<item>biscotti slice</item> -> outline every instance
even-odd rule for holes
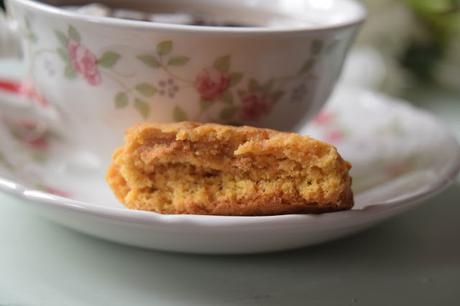
[[[307,137],[295,134],[244,126],[237,127],[214,124],[204,124],[189,122],[168,124],[142,124],[128,130],[125,139],[125,145],[115,151],[106,179],[117,197],[127,208],[169,214],[253,215],[269,215],[295,213],[319,213],[350,209],[353,205],[353,198],[349,173],[350,164],[343,160],[332,145]]]

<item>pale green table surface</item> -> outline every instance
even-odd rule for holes
[[[32,214],[15,199],[0,193],[0,305],[18,306],[114,305],[460,305],[460,179],[454,185],[416,209],[360,234],[334,242],[295,251],[249,256],[203,256],[165,253],[128,247],[92,238],[67,229]],[[460,139],[460,94],[429,88],[410,92],[409,97],[445,119]]]

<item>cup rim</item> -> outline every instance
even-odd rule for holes
[[[207,34],[217,34],[222,35],[229,34],[233,35],[238,34],[248,35],[261,34],[270,34],[307,33],[311,33],[342,29],[355,26],[365,22],[367,11],[363,4],[356,0],[338,0],[355,6],[357,13],[348,20],[339,23],[301,26],[301,25],[282,27],[221,27],[173,24],[157,23],[143,21],[123,19],[110,17],[90,16],[57,7],[49,4],[31,0],[6,0],[8,8],[8,2],[17,2],[24,6],[39,10],[52,15],[58,15],[75,20],[96,24],[100,24],[126,28],[135,28],[147,30],[162,30],[186,32],[193,32]]]

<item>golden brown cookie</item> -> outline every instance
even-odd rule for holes
[[[107,176],[107,181],[120,201],[128,208],[170,214],[254,215],[269,215],[295,213],[319,213],[349,209],[353,206],[353,198],[349,173],[350,164],[342,159],[333,146],[306,136],[245,126],[237,127],[214,124],[204,124],[188,122],[169,124],[142,124],[129,129],[126,135],[125,145],[115,151]]]

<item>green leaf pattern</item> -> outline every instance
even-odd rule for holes
[[[314,39],[312,42],[311,47],[311,53],[316,56],[317,55],[319,55],[323,48],[323,43],[322,41],[318,39]]]
[[[310,47],[310,56],[304,63],[301,67],[298,72],[298,75],[306,75],[311,73],[314,69],[317,64],[322,53],[329,53],[331,49],[330,50],[330,46],[324,47],[324,42],[317,38],[312,40]],[[335,41],[331,41],[333,42],[329,44],[333,47],[335,47]]]
[[[79,32],[76,29],[76,28],[71,25],[68,28],[68,37],[72,40],[77,41],[75,42],[79,42],[81,41],[81,37]]]
[[[173,42],[169,40],[165,41],[163,41],[158,44],[157,44],[156,48],[156,52],[161,56],[169,54],[172,50]]]
[[[105,68],[110,68],[114,66],[118,61],[120,59],[120,55],[118,53],[111,51],[107,51],[102,54],[102,56],[98,59],[97,63],[101,66]]]
[[[147,119],[150,113],[150,107],[148,103],[147,104],[144,100],[137,98],[136,98],[134,102],[134,106],[135,108],[144,119]]]
[[[311,58],[307,60],[301,68],[299,72],[300,75],[305,74],[311,71],[314,66],[315,62],[316,61],[312,58]]]
[[[243,77],[243,74],[241,73],[237,73],[237,72],[235,73],[231,73],[230,76],[230,86],[233,87],[237,86],[239,84]]]
[[[152,68],[159,68],[161,65],[159,61],[155,56],[148,54],[141,54],[137,56],[138,61],[139,60],[146,65]]]
[[[173,110],[173,117],[174,121],[178,122],[188,120],[188,117],[185,111],[179,106],[175,106]]]
[[[177,56],[170,58],[168,61],[168,65],[173,66],[182,66],[188,63],[189,59],[188,57],[184,56]]]
[[[114,98],[115,106],[117,108],[123,108],[127,106],[129,101],[128,100],[128,95],[124,92],[120,92],[116,94]]]
[[[230,67],[230,55],[225,55],[227,56],[220,57],[216,59],[213,66],[214,68],[222,73],[226,73],[229,71]]]
[[[60,48],[56,48],[58,49],[56,50],[61,59],[66,63],[67,63],[71,62],[69,60],[69,56],[67,50],[62,47],[58,47]]]
[[[55,35],[60,43],[64,48],[67,48],[68,42],[69,44],[69,39],[63,32],[55,30]]]
[[[318,39],[314,39],[311,43],[309,56],[299,69],[296,75],[260,80],[246,76],[242,72],[232,71],[232,58],[229,54],[217,57],[211,62],[211,66],[203,69],[213,69],[221,74],[221,78],[227,79],[225,90],[218,95],[217,99],[210,101],[199,98],[199,114],[191,115],[179,105],[175,105],[172,109],[172,120],[179,121],[193,119],[197,120],[208,118],[206,114],[212,109],[212,113],[217,113],[220,120],[231,122],[238,121],[244,109],[248,96],[252,95],[251,101],[257,101],[270,104],[264,109],[271,109],[273,105],[285,97],[286,86],[291,82],[305,82],[314,72],[318,60],[322,53],[330,52],[329,45]],[[183,83],[196,87],[194,78],[188,80],[175,71],[188,64],[192,58],[175,52],[173,40],[163,40],[154,45],[154,51],[141,53],[136,56],[137,60],[145,66],[167,75],[168,80],[174,80],[172,84],[176,93]],[[114,109],[124,109],[131,105],[143,119],[147,119],[151,113],[151,101],[159,93],[164,96],[164,87],[159,88],[154,80],[135,84],[131,87],[123,81],[119,79],[120,89],[113,97]],[[83,38],[75,26],[69,25],[66,32],[56,30],[54,33],[59,44],[55,51],[64,64],[64,77],[70,80],[76,79],[78,75],[71,63],[68,48],[69,41],[73,41],[81,44]],[[97,65],[104,69],[114,69],[121,59],[121,55],[117,52],[108,49],[97,57]],[[169,92],[168,99],[173,99],[174,95]],[[243,80],[246,85],[241,85]],[[28,29],[32,27],[27,24]]]
[[[64,67],[64,75],[66,79],[71,80],[75,79],[77,76],[76,72],[70,64],[69,64]]]
[[[69,43],[72,42],[77,43],[80,47],[82,44],[82,37],[78,30],[72,25],[69,25],[66,32],[55,30],[54,34],[59,44],[55,51],[58,57],[63,61],[64,65],[63,74],[66,79],[71,80],[77,79],[78,75],[71,61],[69,50]],[[106,51],[98,57],[96,63],[99,68],[112,69],[117,63],[121,57],[119,53],[112,51]]]
[[[149,97],[153,96],[156,92],[156,88],[153,86],[147,83],[139,83],[139,84],[135,86],[135,88],[139,93],[145,97]]]
[[[152,68],[165,68],[169,66],[184,66],[189,62],[190,58],[183,55],[171,54],[173,50],[173,42],[170,40],[166,40],[160,42],[156,45],[154,53],[144,53],[137,55],[137,59],[141,61],[145,65],[146,65]]]

